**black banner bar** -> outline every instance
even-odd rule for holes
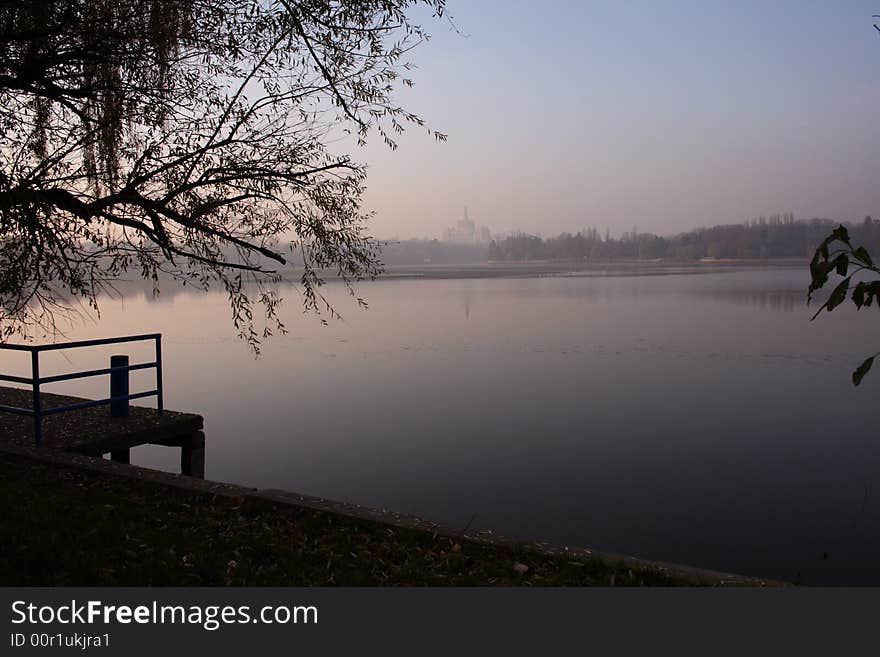
[[[543,655],[569,651],[623,654],[670,649],[701,655],[736,650],[740,654],[764,654],[773,649],[789,655],[800,649],[847,655],[849,648],[874,645],[873,626],[880,589],[342,589],[268,588],[241,589],[111,588],[4,589],[0,589],[5,631],[0,654],[13,655],[83,652],[96,655],[156,655],[345,654],[368,650],[370,654],[433,654],[468,655],[478,652]]]

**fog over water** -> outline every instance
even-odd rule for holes
[[[164,334],[166,407],[205,416],[207,478],[266,488],[277,488],[420,515],[458,527],[486,528],[508,535],[797,581],[880,584],[880,490],[880,438],[876,430],[876,400],[880,374],[872,373],[858,389],[849,382],[852,369],[879,346],[876,311],[857,315],[847,306],[811,323],[804,298],[809,272],[800,267],[664,276],[555,276],[519,278],[381,280],[358,287],[371,308],[359,311],[338,284],[327,288],[345,319],[324,325],[301,311],[296,291],[287,289],[284,313],[290,334],[270,340],[257,360],[233,334],[223,293],[164,293],[157,302],[133,289],[121,301],[104,299],[101,323],[81,325],[67,333],[71,339],[160,331]],[[46,354],[45,374],[105,363],[111,348]],[[177,452],[159,447],[134,450],[133,463],[176,470]],[[48,386],[49,391],[103,397],[106,380]],[[149,374],[133,373],[133,391],[149,387]],[[129,349],[133,362],[148,359],[146,347]],[[4,355],[4,369],[27,368]]]

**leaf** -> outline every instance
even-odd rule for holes
[[[834,266],[828,262],[821,262],[818,261],[811,263],[810,267],[812,280],[808,292],[808,303],[813,292],[823,287],[828,280],[828,274]]]
[[[865,303],[865,283],[860,281],[854,289],[851,297],[856,306],[860,309]]]
[[[873,267],[873,263],[871,258],[867,250],[862,245],[853,251],[853,256],[860,261],[869,267]]]
[[[875,356],[867,358],[853,373],[852,376],[853,384],[856,386],[860,385],[861,381],[871,368],[872,367]]]
[[[840,225],[832,231],[832,238],[841,241],[849,245],[849,237],[847,227]]]
[[[863,285],[865,290],[865,294],[864,307],[868,307],[872,305],[872,301],[880,295],[880,281],[873,281],[869,282],[862,282],[861,285]],[[877,307],[880,307],[879,303]]]
[[[848,276],[839,284],[834,289],[828,299],[825,306],[829,312],[831,311],[846,299],[850,279]]]
[[[849,264],[849,259],[846,254],[841,254],[834,260],[834,264],[838,275],[842,276],[846,276]]]

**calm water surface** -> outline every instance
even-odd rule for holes
[[[880,345],[877,314],[842,309],[811,323],[803,300],[808,274],[803,268],[688,275],[377,281],[358,288],[371,307],[362,312],[333,284],[327,289],[345,318],[326,327],[301,312],[295,287],[285,291],[288,335],[270,340],[258,361],[233,335],[223,294],[164,293],[158,301],[134,289],[121,300],[105,300],[100,323],[79,325],[68,333],[71,339],[153,331],[165,334],[166,406],[206,416],[208,478],[267,488],[278,488],[420,515],[456,526],[488,528],[503,534],[810,583],[880,583],[880,436],[875,428],[880,373],[871,374],[859,389],[850,385],[850,371]],[[111,351],[88,354],[76,349],[47,359],[46,374],[103,363]],[[175,471],[177,452],[159,447],[134,450],[134,463]],[[53,391],[103,397],[106,381],[58,384]],[[147,389],[150,378],[139,372],[132,389]],[[148,355],[132,348],[133,361]]]

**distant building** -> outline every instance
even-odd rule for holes
[[[463,218],[457,221],[455,225],[447,228],[442,233],[442,241],[450,243],[467,244],[488,244],[492,239],[492,235],[490,229],[485,226],[478,226],[474,221],[469,218],[467,207],[464,210]]]

